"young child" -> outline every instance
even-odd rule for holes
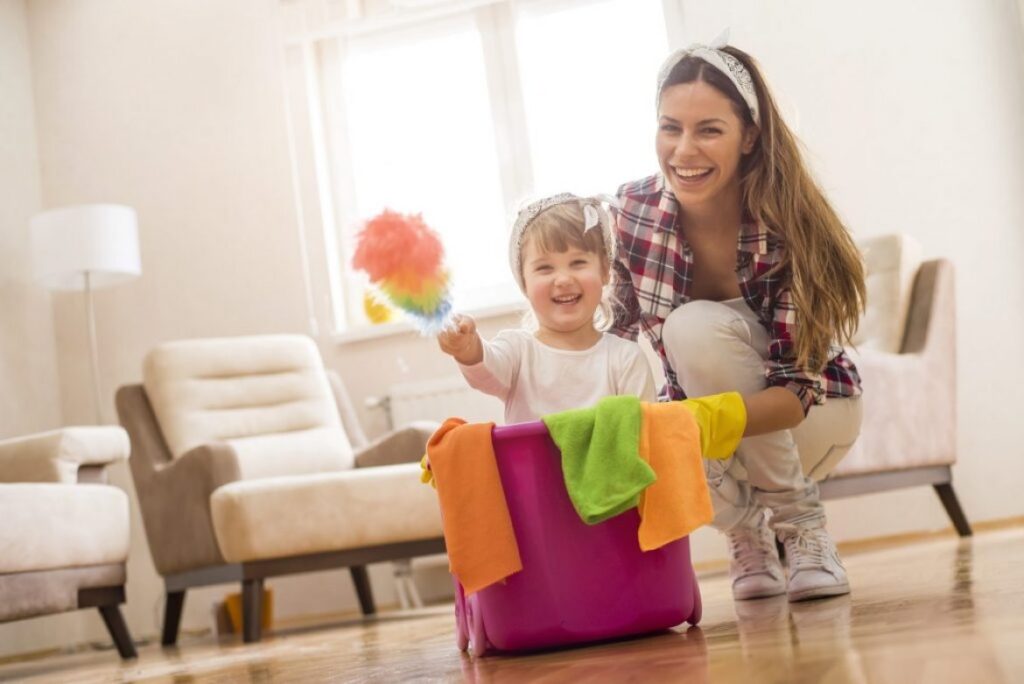
[[[471,317],[457,314],[454,327],[439,334],[440,349],[455,358],[470,386],[505,401],[505,420],[508,424],[537,420],[543,415],[595,405],[604,396],[632,394],[645,401],[654,401],[656,393],[650,368],[638,344],[602,332],[612,321],[610,300],[611,266],[616,257],[613,219],[600,199],[564,193],[536,201],[520,211],[510,237],[509,260],[514,277],[530,303],[533,321],[526,328],[502,331],[490,342],[482,340]]]

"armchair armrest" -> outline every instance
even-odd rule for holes
[[[0,441],[0,482],[28,482],[73,483],[81,481],[101,481],[105,479],[101,474],[98,478],[92,471],[101,471],[105,466],[127,459],[130,451],[128,435],[122,428],[114,426],[92,426],[88,427],[71,427]]]
[[[204,566],[224,563],[212,524],[210,497],[217,488],[241,478],[236,452],[229,444],[218,442],[197,446],[176,459],[156,467],[139,492],[144,521],[155,565],[160,573],[164,575]]]
[[[416,421],[400,429],[387,434],[355,452],[355,467],[362,468],[413,462],[419,462],[425,452],[426,443],[440,424],[429,421]]]
[[[154,416],[148,399],[141,384],[120,387],[115,397],[119,418],[131,438],[132,457],[130,464],[151,554],[158,573],[165,575],[224,563],[213,529],[210,511],[210,495],[217,487],[241,478],[235,451],[225,443],[211,443],[197,446],[176,459],[172,459]]]

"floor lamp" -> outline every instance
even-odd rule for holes
[[[109,204],[65,207],[37,214],[31,220],[31,248],[34,276],[37,282],[51,290],[84,291],[96,422],[102,424],[102,406],[99,385],[98,355],[93,300],[93,290],[113,285],[139,276],[141,272],[136,213],[131,207]]]

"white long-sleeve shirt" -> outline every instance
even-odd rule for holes
[[[614,395],[634,395],[645,401],[656,401],[656,392],[650,366],[641,349],[636,343],[605,333],[595,345],[585,350],[561,350],[541,343],[528,330],[503,330],[491,341],[483,341],[483,361],[469,366],[458,364],[461,372],[473,388],[499,398],[505,403],[505,421],[509,424],[536,420],[546,414],[593,406],[603,397]]]

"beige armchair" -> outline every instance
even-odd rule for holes
[[[105,467],[128,457],[129,449],[127,434],[118,427],[71,427],[0,442],[0,623],[38,616],[94,607],[98,609],[122,658],[134,658],[137,654],[118,606],[125,601],[125,564],[129,547],[129,510],[127,494],[115,487],[106,485]]]
[[[951,262],[941,259],[921,262],[918,246],[905,236],[888,235],[862,241],[868,276],[868,308],[855,340],[857,347],[851,354],[860,372],[865,390],[863,401],[864,416],[861,436],[828,478],[820,485],[823,498],[828,499],[920,485],[932,485],[959,535],[968,536],[972,531],[953,489],[951,467],[956,461],[956,369],[954,272]]]
[[[144,361],[144,384],[121,387],[117,394],[117,412],[132,441],[132,471],[154,565],[164,578],[167,597],[162,643],[175,644],[185,593],[189,587],[239,581],[243,591],[243,635],[245,642],[259,641],[263,581],[267,577],[348,566],[364,615],[376,612],[365,564],[444,552],[442,528],[434,491],[420,483],[418,463],[434,424],[414,425],[366,445],[340,381],[326,373],[315,344],[307,337],[280,335],[181,341],[164,344],[151,352]]]

